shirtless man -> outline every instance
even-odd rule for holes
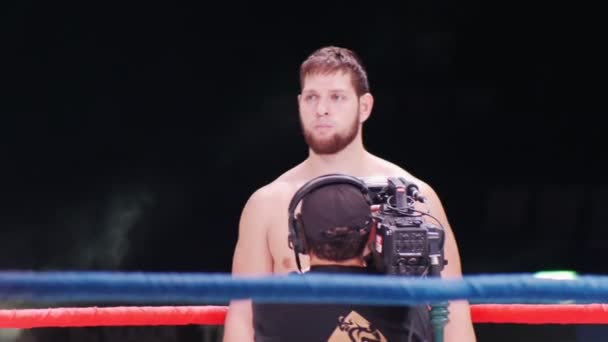
[[[432,187],[401,168],[368,152],[363,144],[362,127],[371,114],[374,100],[370,93],[366,73],[358,57],[350,50],[337,47],[325,47],[316,51],[303,62],[300,71],[301,92],[298,96],[299,115],[304,136],[309,148],[309,155],[305,160],[280,176],[272,182],[255,191],[244,206],[240,219],[238,240],[234,251],[232,271],[234,276],[284,274],[297,270],[293,252],[288,245],[288,205],[295,192],[308,180],[328,173],[340,173],[362,178],[385,179],[390,176],[400,176],[417,183],[420,191],[427,197],[426,209],[441,222],[446,231],[445,256],[448,262],[442,273],[443,278],[462,277],[458,247],[441,202]],[[230,304],[225,323],[224,342],[253,341],[251,302],[247,300],[234,300]],[[465,342],[476,341],[468,303],[464,301],[452,301],[449,306],[449,322],[445,328],[445,342]],[[302,268],[307,268],[308,260],[302,255]]]

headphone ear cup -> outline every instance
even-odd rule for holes
[[[303,254],[307,254],[308,252],[305,236],[303,223],[302,222],[300,217],[299,214],[296,217],[295,224],[295,228],[297,232],[297,242],[298,250],[297,248],[298,253]]]
[[[295,217],[294,218],[290,218],[289,227],[288,241],[289,247],[295,251],[297,251],[299,247],[299,242],[297,230],[297,221]]]
[[[289,229],[288,242],[290,247],[298,254],[308,254],[308,247],[305,237],[303,224],[299,215],[294,213],[299,202],[308,194],[316,189],[326,185],[340,183],[349,184],[358,188],[363,194],[371,208],[373,201],[372,196],[366,184],[363,180],[350,176],[342,174],[328,174],[310,180],[297,190],[290,202],[288,209],[290,219],[289,222]],[[373,224],[371,221],[368,230]]]

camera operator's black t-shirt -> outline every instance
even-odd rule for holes
[[[338,304],[289,304],[259,303],[253,302],[252,310],[255,341],[260,342],[291,341],[326,341],[330,342],[347,341],[389,341],[428,342],[432,341],[432,330],[429,314],[427,307],[381,306]],[[318,273],[367,273],[367,269],[360,267],[338,266],[312,266],[310,272]]]

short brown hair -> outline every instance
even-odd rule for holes
[[[370,232],[369,230],[361,229],[357,230],[345,229],[345,227],[340,227],[327,230],[327,232],[338,236],[341,235],[339,238],[332,241],[327,239],[317,239],[306,236],[306,242],[310,251],[318,258],[331,261],[344,261],[363,256],[364,250],[369,238]]]
[[[353,86],[358,97],[369,92],[369,85],[366,71],[360,59],[356,53],[351,50],[345,48],[333,46],[328,46],[319,49],[312,53],[302,64],[300,68],[300,84],[302,89],[305,77],[312,74],[328,74],[340,71],[350,74]]]

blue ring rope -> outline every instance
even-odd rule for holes
[[[395,276],[326,274],[317,274],[284,276],[236,277],[229,274],[217,273],[91,272],[49,272],[13,271],[0,273],[0,301],[67,302],[80,302],[111,303],[120,302],[158,304],[187,304],[224,303],[232,299],[249,298],[262,302],[375,304],[382,305],[415,304],[458,299],[466,299],[473,303],[552,303],[562,301],[571,301],[591,303],[608,302],[608,276],[580,276],[573,280],[540,279],[528,274],[482,275],[465,276],[461,279],[416,278]]]

